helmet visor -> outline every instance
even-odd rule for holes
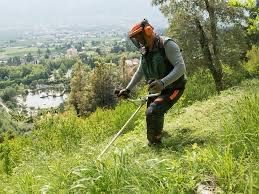
[[[145,39],[142,33],[139,33],[134,36],[130,37],[131,40],[135,46],[139,49],[145,46]]]
[[[139,49],[142,47],[144,46],[142,45],[141,44],[136,38],[132,37],[130,39],[135,46]]]

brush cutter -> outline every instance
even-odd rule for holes
[[[136,110],[127,121],[124,125],[112,139],[110,142],[101,153],[97,158],[97,160],[99,160],[103,154],[107,151],[114,141],[119,137],[130,122],[139,111],[144,104],[145,104],[149,97],[155,97],[160,95],[160,93],[155,93],[157,94],[151,94],[141,97],[140,98],[135,100],[131,99],[128,99],[128,101],[140,103],[137,109]],[[115,94],[119,92],[117,91],[115,91]]]

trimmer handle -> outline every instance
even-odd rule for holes
[[[129,92],[130,94],[130,91],[126,89],[122,89],[125,91],[123,91],[119,89],[115,89],[114,93],[117,97],[121,97],[125,99],[129,98],[130,97]]]
[[[120,89],[115,89],[114,94],[117,95],[120,93]]]
[[[146,82],[150,85],[153,81],[154,83],[155,79],[151,79]]]

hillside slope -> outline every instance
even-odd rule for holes
[[[48,115],[38,123],[34,132],[26,137],[21,137],[2,143],[0,149],[0,156],[2,160],[0,168],[0,193],[119,193],[192,193],[196,191],[199,183],[203,182],[210,185],[219,193],[259,193],[259,144],[258,140],[259,134],[259,80],[250,80],[235,88],[225,91],[221,95],[213,97],[206,101],[195,103],[189,107],[172,109],[166,116],[165,130],[169,133],[165,136],[163,145],[156,148],[146,146],[144,108],[134,123],[129,127],[127,132],[116,141],[114,145],[103,157],[101,161],[96,160],[99,153],[111,139],[112,135],[117,132],[136,107],[129,103],[122,103],[114,110],[99,110],[87,119],[78,118],[72,113],[67,112],[60,115]]]

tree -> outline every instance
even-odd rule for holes
[[[49,59],[49,55],[47,54],[45,54],[44,57],[45,59]]]
[[[232,63],[237,63],[240,59],[239,53],[248,48],[242,47],[245,37],[239,37],[240,39],[233,38],[233,40],[237,46],[239,40],[240,42],[240,50],[232,48],[225,44],[222,37],[224,31],[232,31],[232,29],[237,29],[242,30],[242,23],[244,20],[244,13],[240,10],[228,5],[227,1],[213,0],[203,0],[185,1],[181,0],[177,1],[169,0],[153,0],[153,4],[160,5],[161,10],[169,20],[170,26],[168,30],[168,34],[173,37],[182,44],[186,60],[187,58],[187,64],[191,64],[193,68],[196,66],[202,67],[203,66],[209,69],[214,79],[217,91],[221,91],[223,88],[223,70],[222,65],[225,61],[222,59],[226,59],[234,53],[238,53],[239,59],[238,59]]]
[[[50,55],[51,53],[50,49],[48,48],[47,47],[46,54]]]
[[[71,80],[70,84],[71,90],[69,98],[70,105],[71,103],[79,116],[86,115],[93,110],[92,100],[91,85],[88,80],[89,79],[89,75],[88,71],[83,63],[79,61],[75,65],[75,67],[73,71]]]
[[[67,68],[66,68],[64,63],[61,63],[60,68],[59,69],[62,75],[62,76],[66,74],[67,70]]]
[[[32,68],[27,66],[22,66],[21,71],[21,75],[22,77],[26,77],[28,75],[32,72]]]
[[[98,55],[102,55],[102,52],[100,48],[98,48],[95,50]]]
[[[7,64],[12,65],[21,65],[21,60],[19,56],[14,56],[16,57],[10,57],[7,62]]]
[[[116,104],[116,99],[114,95],[114,90],[118,80],[118,71],[116,70],[117,66],[113,64],[101,63],[97,61],[96,66],[91,72],[89,67],[85,66],[82,62],[78,62],[75,66],[72,76],[70,84],[71,88],[71,92],[70,94],[69,101],[74,107],[76,111],[79,116],[87,115],[92,112],[98,107],[112,107]]]
[[[79,56],[80,59],[83,63],[88,64],[88,60],[89,56],[88,57],[87,53],[83,52],[84,53],[80,53]]]
[[[91,45],[95,47],[96,46],[100,44],[100,41],[98,41],[92,40],[91,43]]]
[[[13,98],[17,95],[17,92],[15,88],[11,87],[7,87],[6,90],[5,88],[1,96],[1,97],[6,103],[6,101],[10,101],[14,99]]]
[[[51,54],[51,52],[49,48],[48,47],[44,56],[45,59],[49,59]]]
[[[259,1],[251,0],[244,1],[238,0],[230,0],[229,3],[232,6],[234,6],[238,8],[243,8],[246,13],[248,13],[248,17],[246,19],[247,25],[246,29],[247,31],[248,41],[250,48],[251,49],[253,45],[259,45]]]
[[[38,48],[37,52],[39,59],[41,56],[42,52],[40,48]]]
[[[85,64],[87,64],[90,68],[94,68],[95,66],[95,56],[89,55],[88,54],[83,52],[84,53],[80,53],[79,56],[80,60]]]
[[[31,53],[27,53],[29,54],[27,56],[26,54],[25,61],[29,63],[33,61],[34,59]]]
[[[113,64],[106,63],[97,63],[95,68],[93,69],[93,73],[91,77],[91,81],[93,94],[93,97],[95,101],[96,106],[101,107],[111,107],[115,104],[116,100],[114,94],[115,87],[117,83],[118,75],[117,66]]]
[[[76,44],[75,47],[79,53],[80,52],[82,51],[82,47],[84,47],[84,43],[82,42],[80,42]]]
[[[19,56],[15,56],[14,58],[13,56],[13,60],[14,64],[19,65],[21,65],[21,58]]]
[[[2,67],[0,69],[0,79],[4,79],[2,80],[6,79],[9,79],[10,73],[10,68]]]
[[[126,47],[126,43],[124,42],[116,42],[111,49],[111,53],[114,53],[125,52]]]

